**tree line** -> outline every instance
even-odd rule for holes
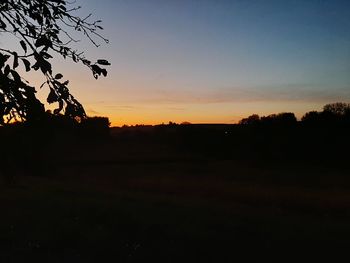
[[[338,102],[334,103],[325,104],[322,111],[311,111],[304,114],[301,119],[302,123],[310,125],[317,125],[340,124],[350,124],[350,103]],[[282,112],[284,113],[273,114],[266,116],[260,116],[257,114],[250,115],[250,116],[239,121],[239,125],[265,125],[263,124],[272,125],[283,125],[283,126],[296,124],[298,121],[294,113],[290,112]]]

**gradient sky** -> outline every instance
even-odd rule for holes
[[[67,62],[58,61],[55,66],[71,81],[70,90],[84,105],[89,115],[109,116],[113,125],[134,124],[154,124],[171,121],[179,122],[188,121],[194,123],[212,122],[219,123],[232,123],[255,112],[262,115],[280,112],[291,111],[300,116],[308,110],[320,110],[324,104],[337,101],[350,102],[350,1],[330,0],[211,0],[78,0],[77,4],[82,5],[81,14],[93,13],[95,18],[103,20],[104,34],[110,41],[110,45],[103,45],[97,49],[85,41],[79,44],[90,58],[106,58],[112,62],[108,78],[95,81],[89,72],[84,67]]]

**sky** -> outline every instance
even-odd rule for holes
[[[77,0],[76,4],[81,5],[80,15],[92,13],[94,18],[103,20],[103,35],[111,41],[96,48],[83,38],[79,45],[90,59],[107,58],[112,64],[108,69],[109,76],[96,81],[88,70],[82,66],[58,59],[55,63],[56,69],[69,79],[71,92],[84,106],[90,116],[108,116],[114,126],[141,124],[156,124],[169,122],[214,123],[234,123],[253,113],[264,115],[281,112],[293,112],[299,117],[309,110],[321,110],[324,104],[337,101],[350,102],[350,1],[328,0],[187,0]],[[35,82],[41,77],[32,76]]]

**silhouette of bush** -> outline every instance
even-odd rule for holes
[[[255,125],[259,124],[268,125],[288,126],[293,125],[297,123],[297,120],[294,114],[295,113],[285,112],[286,113],[273,114],[266,116],[260,117],[259,115],[255,114],[252,115],[246,118],[243,118],[239,123],[239,125]]]
[[[242,119],[239,123],[239,124],[244,125],[254,125],[259,123],[260,121],[260,116],[258,114],[255,114],[251,115],[247,118]]]
[[[285,113],[273,114],[266,116],[261,117],[261,123],[266,125],[270,125],[287,126],[293,125],[297,123],[297,120],[294,114],[295,113],[286,112]]]
[[[349,113],[350,109],[350,104],[341,102],[335,102],[337,103],[326,104],[323,108],[323,112],[330,113],[337,116],[344,116]]]
[[[304,115],[301,119],[303,123],[313,125],[328,125],[343,124],[350,123],[350,104],[346,103],[338,102],[336,103],[326,104],[323,108],[323,112],[311,111],[309,112]]]
[[[350,123],[350,104],[346,103],[338,102],[330,104],[326,104],[323,108],[323,114],[328,122],[329,121],[330,121],[334,123],[338,123],[342,124],[346,123]]]
[[[301,119],[302,122],[310,124],[314,124],[318,123],[321,119],[322,117],[320,112],[315,111],[311,111],[306,113],[305,113]]]

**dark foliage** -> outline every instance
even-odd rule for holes
[[[321,112],[315,111],[311,111],[306,113],[301,119],[300,124],[304,125],[313,126],[320,126],[345,125],[350,125],[350,103],[337,102],[335,103],[326,104]],[[294,114],[295,113],[279,113],[260,117],[259,115],[255,114],[243,119],[239,122],[240,125],[251,126],[263,125],[273,127],[280,127],[295,126],[298,122]]]
[[[295,113],[281,113],[277,114],[274,114],[266,116],[261,118],[261,123],[265,124],[280,125],[284,126],[296,124],[297,120],[294,114]]]
[[[339,116],[343,116],[350,113],[350,104],[346,103],[338,102],[335,103],[327,104],[323,107],[323,111],[331,114]]]
[[[281,113],[277,114],[273,114],[266,116],[260,117],[259,115],[255,114],[243,119],[238,123],[241,125],[259,125],[257,124],[268,125],[281,126],[292,125],[296,124],[297,120],[294,114],[295,113]]]
[[[100,76],[107,76],[107,71],[102,66],[110,65],[107,60],[100,59],[93,63],[85,57],[83,52],[73,49],[71,44],[77,41],[70,32],[74,31],[79,32],[86,36],[94,45],[98,46],[96,39],[101,39],[105,42],[109,42],[98,33],[102,29],[99,21],[91,21],[90,16],[84,17],[75,16],[75,11],[81,8],[65,0],[2,0],[0,4],[0,30],[1,34],[13,35],[18,43],[18,47],[0,48],[0,125],[15,121],[30,121],[40,119],[44,116],[44,106],[36,97],[36,89],[29,86],[20,74],[21,67],[26,71],[41,71],[45,78],[45,82],[41,85],[49,88],[48,103],[57,103],[58,107],[53,113],[58,114],[62,112],[67,116],[73,118],[77,117],[82,118],[86,117],[83,107],[73,96],[69,91],[68,86],[69,80],[64,81],[62,73],[54,73],[50,60],[55,54],[70,59],[76,63],[81,63],[90,69],[96,79]]]
[[[350,104],[346,103],[337,102],[337,103],[326,104],[323,108],[323,112],[312,111],[305,114],[302,118],[302,122],[308,125],[324,126],[335,125],[349,125],[350,123]]]
[[[250,116],[241,120],[239,123],[239,124],[244,125],[254,125],[259,123],[260,121],[260,116],[258,114],[254,114]]]

